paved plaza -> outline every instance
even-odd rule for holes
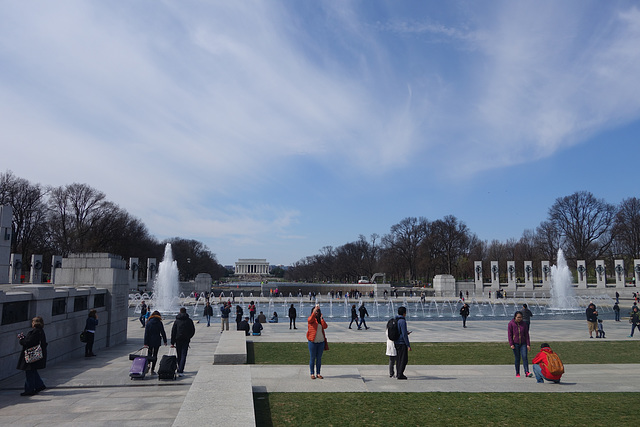
[[[184,376],[174,381],[159,381],[156,376],[148,376],[143,380],[130,380],[127,375],[131,364],[127,354],[141,347],[143,331],[137,318],[130,318],[127,344],[101,350],[95,358],[78,358],[62,362],[40,371],[48,389],[33,397],[22,397],[24,374],[18,371],[16,376],[0,382],[0,425],[29,426],[62,425],[75,426],[114,425],[121,426],[146,424],[160,426],[183,425],[248,425],[242,418],[234,421],[234,413],[251,399],[251,392],[390,392],[397,391],[420,392],[442,391],[483,392],[640,392],[640,364],[590,365],[568,365],[561,384],[537,384],[534,379],[515,379],[512,365],[487,366],[411,365],[411,353],[406,373],[408,382],[388,378],[387,365],[323,365],[324,380],[310,380],[307,366],[212,365],[213,354],[221,336],[218,323],[207,328],[205,323],[196,323],[196,334],[191,345]],[[506,326],[509,319],[496,321],[468,321],[468,329],[463,329],[459,321],[408,321],[412,342],[482,342],[505,341],[506,352]],[[585,322],[576,320],[533,320],[531,330],[532,342],[589,340]],[[348,322],[328,320],[327,336],[331,342],[381,342],[380,352],[385,352],[385,322],[369,322],[370,330],[348,330]],[[263,336],[249,338],[256,342],[297,342],[306,347],[306,319],[298,319],[298,330],[290,330],[288,323],[266,324]],[[630,340],[628,323],[607,321],[607,340]],[[229,406],[223,418],[205,403],[225,399]],[[206,389],[212,380],[226,380],[225,389]],[[170,332],[172,320],[165,320],[165,329]],[[159,354],[165,354],[168,348],[162,347]],[[193,398],[199,396],[197,406]]]

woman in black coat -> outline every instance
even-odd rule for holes
[[[86,338],[85,349],[85,357],[92,357],[97,355],[93,353],[93,347],[95,339],[96,328],[98,324],[98,318],[96,310],[94,309],[89,311],[88,317],[85,324],[85,334]]]
[[[25,335],[21,333],[18,335],[19,343],[23,347],[17,365],[17,369],[25,371],[25,390],[20,396],[31,396],[36,394],[46,388],[37,370],[46,368],[47,352],[47,343],[45,334],[43,329],[44,325],[42,317],[38,316],[32,319],[32,329]],[[38,345],[42,347],[43,359],[30,363],[25,362],[25,350]]]
[[[151,373],[155,375],[155,366],[156,366],[159,348],[164,340],[165,347],[167,344],[167,339],[161,316],[158,311],[154,311],[147,322],[145,328],[144,343],[149,349],[148,355],[151,362]]]

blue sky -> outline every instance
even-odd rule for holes
[[[338,246],[374,233],[382,235],[406,216],[423,216],[432,221],[453,214],[483,240],[519,238],[524,230],[538,227],[555,199],[584,189],[613,204],[638,194],[637,162],[640,152],[640,6],[634,1],[405,1],[242,2],[168,1],[105,2],[61,1],[0,2],[0,169],[48,186],[85,182],[140,219],[158,239],[177,236],[203,241],[224,265],[242,258],[267,258],[271,264],[290,264],[327,246]]]

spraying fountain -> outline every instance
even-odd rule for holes
[[[153,309],[161,312],[163,316],[168,313],[175,313],[179,310],[180,300],[178,296],[179,290],[179,274],[177,266],[177,261],[174,260],[170,243],[166,243],[163,259],[158,266],[158,272],[153,287]]]
[[[550,298],[548,309],[553,310],[557,310],[576,311],[581,309],[576,303],[575,293],[572,284],[573,277],[565,258],[562,249],[559,249],[557,255],[557,265],[551,267],[551,300]]]

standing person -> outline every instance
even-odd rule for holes
[[[634,333],[635,328],[639,328],[637,329],[640,330],[640,315],[639,310],[637,306],[634,306],[631,313],[630,314],[630,323],[632,324],[631,331],[629,338],[632,338]]]
[[[559,383],[561,378],[562,374],[558,375],[553,375],[549,370],[549,364],[548,359],[551,354],[555,354],[547,343],[543,343],[541,346],[541,351],[534,357],[532,361],[533,367],[533,372],[535,376],[538,383],[544,383],[544,380],[551,381],[555,383]]]
[[[236,324],[238,324],[242,319],[243,314],[243,310],[241,306],[237,304],[236,309]]]
[[[195,335],[195,327],[193,322],[188,315],[185,307],[181,307],[172,328],[171,339],[171,345],[176,348],[178,367],[177,371],[179,377],[183,376],[190,340]]]
[[[533,314],[526,303],[525,302],[522,306],[522,310],[521,311],[523,315],[523,322],[527,324],[528,329],[530,330],[530,324],[531,318]]]
[[[250,316],[250,323],[252,323],[255,321],[256,307],[254,303],[254,301],[250,301],[250,303],[248,307]]]
[[[397,371],[397,351],[394,343],[389,337],[388,330],[385,330],[385,332],[387,339],[386,355],[389,356],[389,373],[391,379],[395,376],[394,367]]]
[[[529,372],[528,365],[528,350],[530,350],[530,340],[528,326],[523,321],[523,317],[522,312],[516,311],[513,318],[508,325],[508,340],[515,357],[515,362],[516,378],[520,377],[520,359],[525,370],[525,377],[530,377],[533,375]]]
[[[615,321],[619,322],[620,320],[620,308],[618,302],[615,302],[613,308],[615,319]]]
[[[406,307],[400,306],[398,309],[398,315],[396,316],[398,327],[400,334],[399,338],[394,343],[397,354],[397,380],[405,380],[408,378],[404,375],[404,371],[408,362],[408,351],[411,351],[410,341],[408,336],[411,332],[407,331],[406,312]]]
[[[596,332],[596,338],[605,338],[605,333],[603,325],[603,321],[602,319],[598,319],[598,328]]]
[[[321,369],[321,361],[325,343],[325,335],[324,330],[328,327],[322,315],[319,305],[316,305],[312,310],[311,314],[308,319],[308,329],[307,333],[308,345],[310,356],[309,366],[311,379],[323,379],[323,377],[320,373]],[[314,372],[314,365],[315,367],[315,375]]]
[[[353,304],[351,308],[351,321],[348,328],[351,329],[351,326],[355,320],[356,326],[358,326],[358,316],[355,303]]]
[[[369,315],[367,310],[363,302],[360,306],[358,310],[359,310],[360,318],[360,324],[358,325],[358,329],[359,331],[364,323],[364,325],[366,330],[368,330],[369,329],[365,321],[365,316]]]
[[[140,309],[141,307],[141,310],[139,319],[144,329],[146,321],[146,316],[148,309],[148,308],[144,300],[143,300]]]
[[[466,323],[468,315],[469,317],[470,312],[470,308],[468,304],[466,303],[464,303],[460,310],[460,315],[462,316],[463,324],[463,328],[466,328]]]
[[[162,321],[161,315],[159,311],[154,311],[150,317],[146,324],[144,338],[144,345],[148,347],[149,351],[148,355],[151,361],[151,374],[155,374],[155,369],[158,356],[158,352],[163,340],[165,347],[167,344],[167,338]]]
[[[590,336],[590,338],[593,338],[593,334],[597,329],[597,321],[598,313],[596,307],[594,303],[590,303],[587,308],[585,314],[586,312],[586,319],[588,324],[588,328]]]
[[[210,320],[213,315],[213,309],[209,301],[207,301],[205,306],[204,309],[203,315],[204,315],[207,321],[207,327],[210,327]]]
[[[230,305],[227,304],[229,303],[223,303],[220,309],[221,313],[221,334],[225,329],[225,325],[227,332],[229,329],[229,316],[231,309],[230,310]]]
[[[47,350],[48,345],[44,331],[44,322],[41,316],[37,316],[32,319],[32,329],[28,332],[26,336],[22,333],[18,334],[19,343],[22,348],[17,365],[17,369],[25,371],[25,391],[19,394],[22,396],[32,396],[47,388],[38,373],[38,369],[42,369],[46,368]],[[29,363],[25,361],[25,351],[38,345],[41,347],[43,356],[40,360]]]
[[[616,303],[619,303],[619,294],[616,290],[615,297],[616,295]]]
[[[293,325],[293,329],[297,329],[295,325],[295,321],[297,316],[297,312],[294,306],[294,304],[291,304],[288,314],[290,321],[290,329],[292,329],[292,325]]]
[[[88,312],[88,317],[85,324],[86,339],[85,348],[85,357],[93,357],[97,355],[93,353],[93,347],[95,339],[96,328],[98,324],[98,318],[96,310],[93,309]]]

